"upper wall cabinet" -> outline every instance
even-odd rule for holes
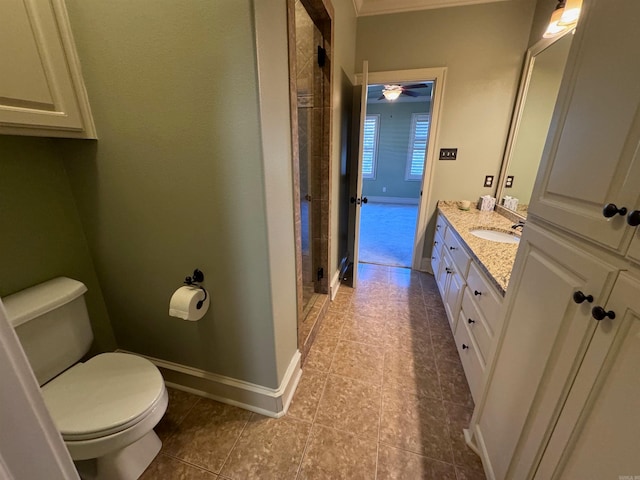
[[[0,5],[0,63],[3,67],[0,77],[0,134],[82,138],[97,138],[67,14],[63,0],[1,0]]]
[[[543,156],[529,212],[571,232],[621,253],[625,252],[635,232],[628,222],[627,214],[638,209],[640,177],[640,58],[637,53],[640,42],[640,2],[619,0],[590,2],[587,6],[593,10],[579,25],[576,32]],[[610,204],[607,216],[603,215],[603,208]],[[615,9],[616,15],[606,14],[609,9]]]

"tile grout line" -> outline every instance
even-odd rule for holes
[[[216,474],[220,476],[231,455],[231,454],[238,443],[247,426],[254,415],[259,415],[253,412],[252,412],[246,420],[240,433],[235,440],[220,468],[220,471]]]

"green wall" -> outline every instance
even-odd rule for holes
[[[0,238],[0,255],[2,267],[0,271],[0,296],[7,295],[58,276],[66,276],[83,282],[88,288],[86,299],[95,339],[92,350],[96,352],[116,349],[115,340],[91,258],[62,161],[53,150],[51,140],[27,137],[0,136],[0,220],[2,227]],[[91,148],[96,143],[74,140]]]
[[[411,133],[411,122],[413,113],[427,113],[431,110],[428,102],[417,102],[395,103],[389,102],[387,103],[371,103],[367,105],[367,114],[380,114],[379,139],[377,159],[376,179],[363,179],[363,194],[368,196],[385,197],[393,197],[417,199],[421,188],[421,181],[405,181],[405,173]],[[382,188],[386,186],[386,192],[383,192]]]
[[[273,388],[279,386],[269,270],[265,194],[261,144],[253,5],[249,0],[162,0],[154,2],[67,0],[67,6],[99,137],[95,150],[77,142],[63,141],[57,143],[66,165],[109,310],[118,343],[118,347]],[[210,311],[197,323],[168,317],[169,298],[195,267],[202,269],[211,298]],[[292,356],[296,348],[294,322],[292,338],[283,348]],[[280,234],[289,239],[293,232],[284,231]]]
[[[458,159],[454,161],[436,161],[428,213],[434,214],[437,200],[476,199],[481,195],[495,193],[495,187],[483,188],[484,175],[494,175],[496,181],[500,169],[522,65],[528,43],[536,0],[520,0],[428,10],[396,14],[362,17],[358,19],[356,65],[369,60],[369,72],[401,70],[434,67],[447,67],[443,101],[436,150],[446,147],[458,147]],[[433,238],[433,216],[424,237]],[[427,240],[423,257],[428,258],[431,245]]]

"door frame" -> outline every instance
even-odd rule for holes
[[[429,81],[434,81],[434,91],[432,99],[432,105],[428,144],[425,159],[426,163],[421,184],[421,194],[418,206],[418,216],[414,238],[411,267],[413,270],[428,271],[429,262],[423,258],[426,228],[428,221],[428,207],[431,203],[436,159],[436,146],[439,142],[440,118],[445,88],[447,67],[433,67],[420,69],[368,72],[368,84],[384,84]],[[356,78],[356,85],[362,86],[362,73],[357,73]]]

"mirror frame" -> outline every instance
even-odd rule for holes
[[[527,50],[520,79],[516,100],[514,107],[506,145],[498,180],[496,195],[496,208],[510,213],[526,221],[525,217],[514,211],[505,208],[500,205],[500,200],[504,195],[504,185],[509,165],[512,159],[515,143],[520,126],[524,109],[524,104],[532,76],[535,57],[565,36],[574,34],[575,28],[564,32],[556,37],[550,38],[543,38],[537,42]]]

